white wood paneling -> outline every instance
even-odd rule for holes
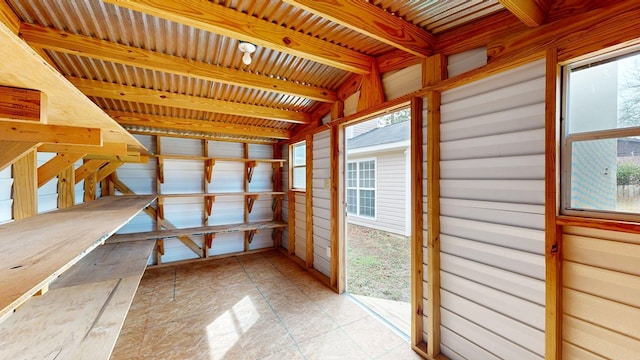
[[[12,220],[12,203],[13,205],[12,194],[13,179],[12,176],[12,167],[8,166],[0,172],[0,223],[4,223]]]
[[[57,202],[58,195],[57,192],[57,177],[55,177],[37,189],[39,190],[37,192],[38,202],[38,213],[42,213],[54,210],[56,210],[58,205]],[[37,166],[40,167],[48,161],[54,158],[57,155],[54,153],[45,153],[37,152]]]
[[[417,64],[398,70],[382,74],[382,82],[386,101],[387,100],[391,100],[421,89],[422,87],[422,64]]]
[[[450,78],[482,66],[487,64],[487,50],[485,46],[480,48],[474,49],[451,55],[447,57],[447,67],[448,77]]]
[[[442,337],[442,349],[445,356],[472,358],[491,357],[521,359],[541,359],[544,354],[544,286],[545,272],[544,249],[544,62],[536,62],[443,93],[441,108],[440,180],[441,210],[441,307],[443,311],[441,326],[453,333]]]
[[[295,255],[303,260],[306,260],[306,194],[303,192],[296,192],[295,195],[295,252],[294,250]]]

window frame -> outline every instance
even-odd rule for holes
[[[640,211],[636,213],[617,210],[604,210],[574,207],[571,206],[572,194],[571,190],[572,184],[572,166],[573,144],[580,142],[601,140],[618,139],[635,136],[640,137],[640,126],[626,127],[577,132],[569,134],[569,80],[572,69],[579,68],[590,65],[597,65],[605,62],[616,61],[631,55],[640,56],[640,47],[634,46],[620,50],[614,50],[565,64],[561,67],[562,75],[561,109],[560,130],[560,193],[561,191],[559,213],[563,215],[592,218],[640,222]],[[617,163],[616,168],[609,170],[617,173]]]
[[[376,220],[378,213],[378,196],[377,185],[378,187],[377,174],[378,166],[376,157],[366,157],[347,161],[345,168],[345,213],[349,216],[351,216],[369,220]],[[360,190],[368,190],[373,191],[374,197],[373,211],[374,215],[372,216],[360,214]],[[373,162],[373,173],[374,187],[372,188],[360,186],[360,164],[366,162]],[[356,187],[349,187],[348,166],[353,163],[357,164],[355,174],[356,172]],[[348,190],[356,190],[356,205],[355,203],[356,213],[349,212],[348,197]]]
[[[290,145],[290,161],[291,181],[290,186],[291,190],[295,191],[306,192],[306,168],[307,164],[306,157],[306,142],[307,141],[303,140]],[[296,164],[295,153],[295,148],[300,146],[304,146],[305,150],[305,160],[304,164],[298,165]],[[303,169],[303,172],[305,175],[304,187],[295,187],[295,183],[296,183],[295,179],[296,169]]]

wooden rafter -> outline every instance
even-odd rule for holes
[[[283,0],[285,2],[313,13],[361,33],[416,56],[425,57],[431,55],[435,42],[434,35],[409,22],[389,13],[369,2],[349,0]]]
[[[18,34],[20,27],[20,21],[16,14],[13,11],[9,5],[6,0],[0,0],[0,22],[4,23],[14,34]]]
[[[105,0],[105,2],[194,27],[232,38],[250,42],[259,46],[272,49],[347,71],[365,74],[370,71],[372,58],[358,52],[273,23],[209,1],[184,0],[180,1],[150,0]]]
[[[238,103],[180,94],[148,89],[74,77],[70,77],[69,80],[86,95],[103,98],[164,106],[242,116],[253,117],[300,124],[305,124],[309,122],[309,115],[305,113],[261,106]]]
[[[124,126],[128,125],[180,131],[191,131],[209,133],[216,133],[230,135],[235,135],[265,137],[280,139],[286,139],[290,138],[290,131],[285,129],[278,129],[234,123],[222,123],[211,121],[163,116],[134,113],[128,112],[106,110],[107,114],[113,118],[120,124]]]
[[[111,42],[35,25],[23,23],[20,28],[20,34],[31,46],[128,65],[136,67],[215,82],[290,95],[325,102],[332,102],[336,100],[335,92],[331,90],[278,79],[267,76],[205,63]]]
[[[83,145],[93,145],[98,146],[102,145],[101,129],[97,128],[90,128],[56,125],[50,125],[42,124],[0,120],[0,141],[13,141],[36,142]]]
[[[540,2],[535,0],[499,0],[501,4],[517,17],[525,24],[530,27],[540,26],[544,21],[548,11],[548,8],[542,8]]]

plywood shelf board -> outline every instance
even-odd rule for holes
[[[264,191],[266,192],[230,192],[208,193],[196,193],[174,194],[159,194],[156,196],[165,198],[172,197],[196,197],[219,196],[243,196],[248,195],[248,196],[271,195],[285,195],[285,192],[270,192]]]
[[[62,125],[102,129],[102,138],[104,142],[125,143],[137,149],[146,150],[143,145],[83,94],[35,52],[29,45],[8,29],[4,23],[0,22],[0,42],[3,46],[3,58],[0,62],[0,85],[29,89],[38,90],[45,94],[47,99],[47,123],[51,125]]]
[[[103,198],[74,207],[43,214],[5,224],[0,226],[0,290],[0,318],[16,308],[78,261],[120,228],[155,199],[155,196],[114,196]]]
[[[161,154],[156,154],[155,157],[166,159],[183,160],[212,160],[217,161],[240,162],[253,162],[276,163],[283,163],[287,161],[286,159],[255,158],[239,158],[217,157],[212,157],[192,155],[183,155]]]
[[[27,358],[31,359],[55,357],[68,359],[85,357],[89,353],[93,359],[109,359],[111,353],[134,296],[150,255],[155,245],[150,242],[130,242],[132,243],[108,244],[98,247],[51,283],[50,291],[42,296],[34,298],[25,304],[14,314],[0,324],[0,336],[3,346],[0,347],[0,358],[7,359]]]
[[[232,224],[218,225],[197,227],[144,232],[124,234],[118,234],[111,237],[107,242],[112,243],[132,241],[151,240],[169,238],[187,235],[195,235],[240,232],[245,231],[271,229],[287,226],[287,223],[280,221],[265,221],[261,222],[256,222]]]

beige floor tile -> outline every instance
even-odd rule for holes
[[[302,354],[298,349],[297,345],[292,345],[294,346],[289,346],[267,355],[259,358],[261,360],[303,360],[304,358]]]
[[[295,341],[299,343],[309,339],[329,332],[338,328],[337,323],[330,317],[323,312],[316,306],[310,307],[301,312],[291,313],[280,315],[286,327]]]
[[[366,359],[371,359],[363,350],[340,329],[337,329],[302,342],[299,345],[300,350],[306,359],[311,360],[343,360],[347,359],[351,360]]]
[[[386,353],[390,350],[404,344],[409,348],[409,344],[386,326],[376,319],[369,316],[367,316],[342,328],[348,336],[354,340],[359,346],[363,348],[368,355],[374,358]]]
[[[349,324],[366,317],[369,316],[359,305],[355,304],[352,300],[345,296],[332,293],[321,296],[315,300],[319,307],[335,320],[339,326],[343,326]]]
[[[376,360],[422,360],[423,358],[414,351],[409,344],[403,344],[376,358]]]

